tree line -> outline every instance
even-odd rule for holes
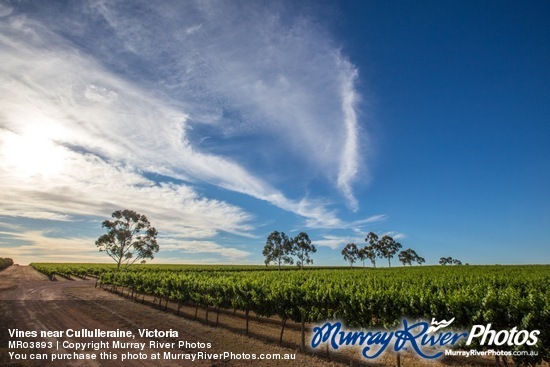
[[[117,264],[119,271],[122,265],[126,269],[140,259],[142,264],[148,259],[153,259],[159,248],[156,239],[158,232],[150,223],[146,216],[131,210],[118,210],[112,213],[113,220],[106,220],[102,222],[102,227],[108,229],[107,233],[99,237],[96,244],[100,251],[106,252]],[[349,262],[351,268],[359,259],[365,267],[365,260],[369,259],[375,268],[377,259],[387,259],[389,268],[391,266],[391,259],[397,254],[400,262],[404,265],[421,264],[425,263],[425,259],[410,248],[398,252],[403,246],[390,236],[385,235],[380,238],[374,232],[370,232],[365,239],[366,244],[361,249],[354,243],[348,243],[341,252],[345,261]],[[279,269],[284,265],[291,265],[295,262],[301,270],[305,265],[313,264],[312,254],[318,251],[306,232],[301,232],[294,238],[289,237],[284,232],[274,231],[268,236],[262,253],[265,257],[264,265],[275,264]],[[443,265],[463,265],[460,260],[449,257],[441,257],[439,263]],[[13,260],[0,258],[0,270],[13,264]]]
[[[439,261],[439,264],[442,265],[462,265],[462,261],[457,259],[453,259],[452,257],[441,257]],[[467,263],[466,265],[468,265]]]
[[[296,258],[296,263],[299,268],[303,268],[307,264],[313,264],[313,260],[310,255],[318,250],[316,248],[312,243],[307,233],[301,232],[294,238],[289,237],[283,232],[273,231],[268,237],[262,253],[266,257],[264,262],[266,266],[272,263],[277,265],[279,269],[284,265],[292,265],[294,262],[294,255]]]
[[[349,262],[351,268],[358,259],[362,261],[364,267],[366,259],[369,259],[374,267],[376,267],[376,260],[380,258],[384,258],[388,259],[388,264],[391,268],[391,259],[398,253],[398,260],[405,265],[412,265],[412,263],[424,264],[425,259],[417,254],[414,250],[409,248],[397,253],[403,247],[400,243],[395,241],[391,236],[385,235],[380,238],[374,232],[370,232],[365,239],[367,243],[364,247],[360,248],[354,243],[348,243],[344,248],[341,253],[345,261]],[[264,262],[266,266],[273,264],[281,268],[281,266],[294,264],[296,256],[296,263],[299,268],[303,268],[306,264],[313,264],[312,254],[317,251],[316,247],[312,243],[307,233],[301,232],[294,238],[289,237],[283,232],[273,231],[267,238],[262,254],[265,258]]]
[[[414,262],[421,264],[425,262],[425,259],[417,254],[413,249],[409,248],[400,252],[398,252],[402,247],[402,245],[390,236],[386,235],[380,238],[374,232],[370,232],[365,239],[366,245],[360,248],[354,243],[348,243],[344,248],[341,253],[345,261],[349,262],[351,268],[358,259],[362,261],[365,266],[365,260],[369,259],[374,267],[376,267],[376,260],[386,258],[388,261],[388,266],[391,267],[391,259],[398,253],[398,259],[405,265],[410,265]]]

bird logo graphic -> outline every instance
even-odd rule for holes
[[[436,318],[432,318],[431,326],[427,329],[427,333],[434,333],[440,329],[447,327],[455,320],[454,316],[452,319],[448,321],[446,320],[439,321],[439,322],[434,319]]]

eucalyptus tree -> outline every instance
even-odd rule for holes
[[[292,251],[298,258],[297,264],[302,270],[305,264],[313,264],[313,260],[310,256],[311,253],[315,253],[317,251],[316,247],[312,244],[310,239],[306,232],[301,232],[291,240],[292,244]]]
[[[344,248],[341,253],[343,256],[344,260],[350,263],[350,267],[354,266],[353,265],[356,261],[358,257],[358,249],[355,243],[348,243]]]
[[[425,259],[417,254],[414,250],[413,250],[409,248],[408,249],[401,251],[398,255],[398,257],[399,261],[403,263],[403,265],[410,265],[414,262],[418,263],[420,265],[425,262]]]
[[[131,210],[118,210],[112,213],[113,220],[106,220],[102,222],[102,227],[108,229],[107,233],[99,237],[95,244],[98,247],[100,252],[106,252],[117,264],[117,271],[124,265],[126,269],[135,262],[139,260],[153,259],[155,254],[160,250],[156,240],[158,233],[156,229],[152,227],[146,216]]]
[[[283,232],[273,231],[268,237],[262,253],[265,257],[265,261],[266,266],[272,263],[276,263],[279,269],[280,269],[282,265],[293,264],[293,260],[292,256],[293,252],[293,247],[291,239]]]
[[[398,258],[400,262],[404,265],[412,265],[413,257],[412,253],[414,250],[409,249],[401,251],[398,255]]]
[[[366,246],[364,246],[364,247],[358,250],[358,256],[357,254],[358,259],[362,261],[362,264],[364,268],[365,266],[365,260],[367,259]]]
[[[367,257],[368,257],[373,265],[373,267],[376,267],[376,260],[378,257],[382,257],[381,255],[381,251],[379,239],[378,235],[377,235],[373,232],[369,232],[369,233],[365,239],[365,241],[369,244],[366,248],[365,252]]]
[[[398,252],[402,245],[394,240],[391,236],[385,234],[379,241],[380,252],[381,256],[379,257],[387,258],[389,267],[391,267],[391,258]]]

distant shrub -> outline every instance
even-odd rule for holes
[[[13,265],[13,260],[10,258],[0,258],[0,270],[2,270],[12,265]]]

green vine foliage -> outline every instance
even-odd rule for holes
[[[198,267],[158,266],[150,265],[123,272],[113,271],[113,267],[100,270],[94,269],[90,263],[87,271],[100,275],[101,284],[127,287],[137,292],[174,300],[183,303],[190,302],[202,306],[253,312],[260,316],[270,317],[275,315],[299,323],[319,323],[329,320],[339,320],[350,327],[363,328],[392,328],[401,323],[404,317],[410,320],[455,319],[452,326],[456,329],[466,331],[476,324],[492,324],[492,329],[539,330],[538,344],[526,348],[538,351],[538,357],[515,358],[515,364],[531,364],[550,359],[550,266],[511,266],[415,267],[366,269],[362,268],[351,269],[347,268],[329,269],[315,268],[305,271],[280,271],[260,270],[254,267]],[[45,274],[61,271],[58,264],[32,264]],[[73,268],[62,270],[71,273],[83,271],[85,264],[75,264]],[[499,350],[522,350],[527,347],[502,345]],[[94,264],[99,268],[104,265]]]

